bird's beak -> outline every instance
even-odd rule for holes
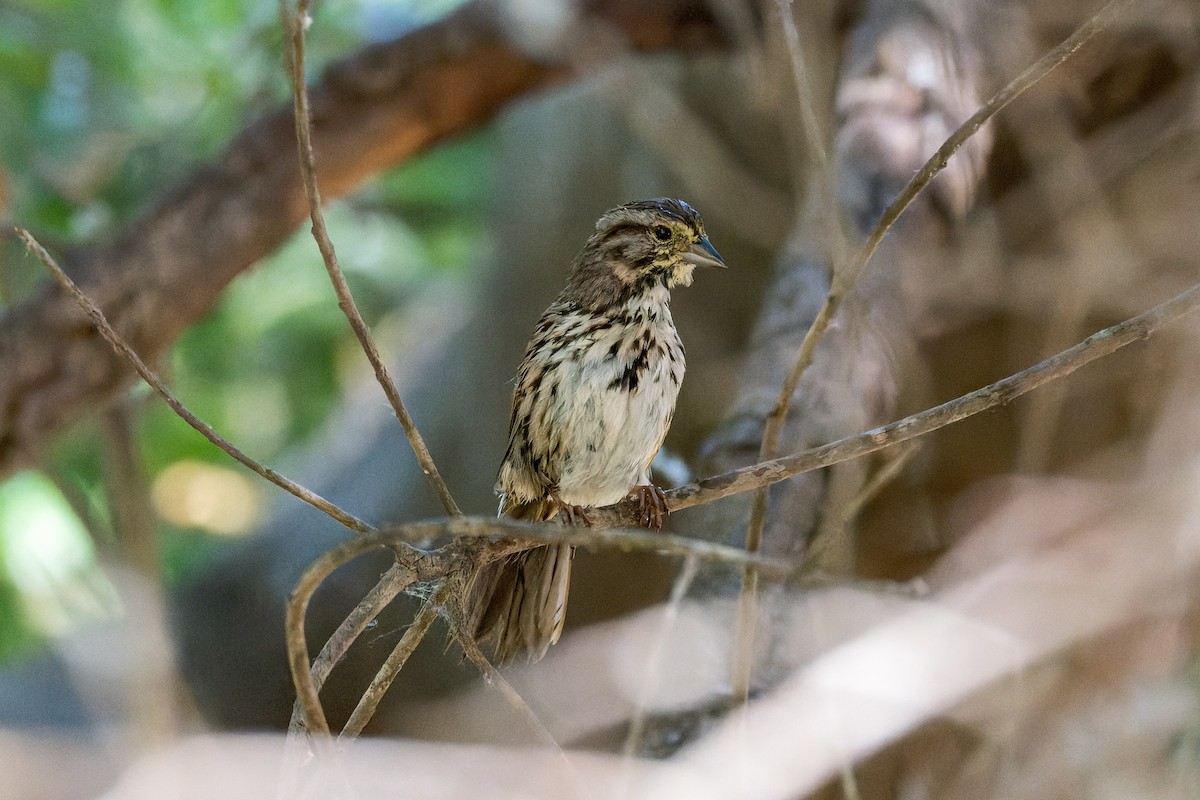
[[[693,243],[689,251],[682,256],[685,261],[693,266],[727,268],[726,263],[712,245],[707,237],[701,237],[699,241]]]

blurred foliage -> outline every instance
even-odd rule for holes
[[[79,0],[10,0],[0,6],[0,188],[0,216],[31,229],[53,250],[105,237],[159,200],[194,167],[217,153],[242,126],[287,99],[277,4],[243,0],[123,0],[94,4]],[[318,252],[305,230],[230,287],[212,313],[184,335],[160,370],[188,407],[238,445],[268,464],[318,431],[341,397],[351,358],[361,359],[332,295]],[[328,222],[343,268],[369,323],[400,312],[422,282],[456,279],[478,243],[489,186],[490,136],[485,132],[440,148],[373,180],[356,195],[327,209]],[[316,4],[308,55],[315,68],[376,38],[394,36],[457,5],[457,0],[429,0],[425,2],[328,0]],[[114,530],[104,477],[104,443],[95,420],[82,422],[55,444],[46,466],[100,547],[119,554],[122,536]],[[150,485],[174,464],[205,461],[244,477],[244,471],[201,438],[142,388],[137,433]],[[160,522],[159,554],[165,579],[181,579],[206,560],[222,540],[199,528]],[[20,532],[0,524],[0,659],[42,631],[23,609],[22,590],[3,566],[4,544],[18,541]],[[0,253],[0,311],[25,297],[45,276],[10,240]],[[16,508],[45,501],[45,481],[21,477],[1,486],[7,505]],[[95,560],[86,537],[73,557]]]
[[[0,663],[27,648],[35,641],[35,636],[61,632],[80,620],[107,616],[117,609],[117,601],[110,587],[98,571],[88,534],[68,502],[50,480],[34,472],[21,472],[0,485],[0,573],[4,578],[0,583],[0,621],[21,619],[23,624],[0,624]]]

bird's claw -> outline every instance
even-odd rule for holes
[[[629,498],[637,502],[637,521],[641,526],[651,530],[657,531],[661,530],[666,515],[670,513],[667,506],[665,493],[657,486],[651,484],[638,486],[630,493]]]
[[[591,527],[591,522],[582,506],[574,505],[566,503],[557,495],[556,491],[550,494],[559,507],[558,515],[564,524],[573,526],[580,525],[587,527]]]

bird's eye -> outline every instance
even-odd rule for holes
[[[670,240],[671,236],[671,231],[666,225],[658,225],[653,228],[653,233],[656,239],[663,242]]]

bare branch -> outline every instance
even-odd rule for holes
[[[285,634],[293,683],[302,712],[302,726],[294,721],[291,727],[294,732],[304,729],[318,736],[329,737],[329,726],[319,699],[319,684],[310,663],[305,626],[305,618],[312,595],[328,575],[341,566],[369,550],[387,546],[389,542],[373,533],[355,539],[328,551],[314,562],[300,578],[288,601],[285,620]],[[428,554],[410,547],[397,548],[398,567],[406,571],[400,581],[400,589],[414,581],[431,579],[441,575],[440,562]],[[363,600],[351,615],[360,619],[364,616],[368,600]]]
[[[463,515],[440,474],[429,450],[384,363],[368,327],[362,317],[339,265],[333,243],[329,237],[323,214],[312,142],[310,113],[305,73],[305,31],[309,8],[309,0],[298,0],[296,14],[288,13],[285,0],[281,0],[281,15],[285,21],[291,45],[290,76],[293,92],[295,127],[300,167],[312,225],[311,232],[318,246],[338,300],[338,304],[352,329],[403,429],[421,469],[439,497],[448,514],[458,516]]]
[[[61,269],[50,255],[26,229],[16,228],[17,235],[50,272],[58,283],[72,295],[91,320],[94,326],[117,353],[124,357],[135,370],[159,395],[176,414],[221,450],[259,475],[326,514],[347,528],[362,533],[374,531],[373,527],[313,492],[254,460],[218,434],[186,408],[112,327],[100,310]]]
[[[545,744],[562,754],[561,748],[549,730],[519,693],[500,673],[481,651],[472,635],[456,624],[452,624],[455,639],[463,650],[466,656],[479,670],[488,684],[498,689],[510,705],[520,713],[530,727]],[[569,770],[571,765],[563,758]]]
[[[668,507],[672,512],[782,481],[800,474],[855,458],[922,436],[976,414],[1004,404],[1045,384],[1066,376],[1087,364],[1141,339],[1200,306],[1200,283],[1146,312],[1098,332],[1078,344],[1020,372],[943,404],[860,434],[797,454],[751,465],[668,491],[666,495]],[[616,524],[634,516],[634,509],[624,503],[587,512],[594,525]]]
[[[518,549],[535,544],[571,544],[579,547],[608,549],[626,552],[651,552],[671,556],[693,556],[705,561],[742,565],[751,563],[768,574],[783,576],[794,571],[794,565],[784,561],[749,554],[742,549],[697,538],[649,531],[643,528],[622,527],[633,523],[622,518],[581,527],[519,521],[502,518],[463,517],[445,521],[437,520],[383,528],[376,535],[383,537],[394,537],[393,541],[421,541],[437,535],[450,535],[467,538],[511,537],[525,542]],[[622,503],[596,510],[608,512],[625,507]],[[589,509],[589,521],[593,512]]]
[[[339,663],[351,646],[368,626],[396,596],[414,581],[413,572],[399,564],[394,564],[380,579],[376,585],[356,606],[325,643],[310,669],[315,688],[319,692],[334,667]],[[288,734],[304,733],[305,727],[303,709],[298,700],[294,706]]]
[[[381,700],[404,665],[420,643],[437,617],[439,609],[449,598],[449,584],[443,584],[423,605],[420,611],[379,670],[357,705],[339,736],[339,741],[354,739],[359,735],[373,716]]]

